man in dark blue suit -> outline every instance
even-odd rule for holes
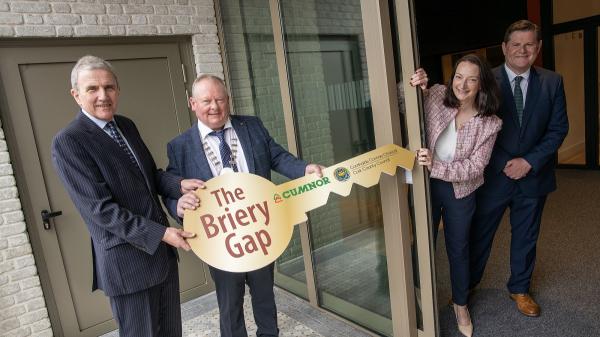
[[[530,295],[530,284],[535,262],[537,240],[539,235],[542,213],[547,195],[556,189],[555,167],[557,162],[557,152],[569,130],[563,82],[559,74],[533,65],[541,48],[541,34],[538,26],[527,20],[522,20],[509,25],[502,46],[506,64],[494,69],[495,75],[502,92],[502,100],[499,114],[503,120],[503,127],[498,136],[489,164],[486,169],[484,186],[477,192],[477,207],[472,226],[470,251],[471,269],[470,288],[474,288],[481,280],[491,249],[493,238],[506,208],[510,208],[511,238],[510,264],[511,272],[507,287],[520,312],[528,316],[539,316],[540,308]]]
[[[294,179],[313,172],[321,176],[321,167],[298,159],[276,143],[258,118],[251,116],[230,116],[229,105],[229,97],[224,83],[220,78],[210,75],[202,75],[194,81],[190,104],[198,119],[198,123],[168,144],[169,164],[166,171],[176,175],[206,181],[215,176],[229,172],[247,172],[258,175],[270,180],[272,170]],[[220,328],[222,337],[246,337],[247,333],[244,321],[243,300],[246,283],[250,288],[254,316],[257,327],[257,336],[278,336],[277,315],[273,292],[274,264],[248,273],[233,273],[210,267],[210,272],[215,284],[220,316]],[[186,202],[181,202],[177,206],[175,200],[165,200],[173,216],[183,217],[183,208],[194,208],[199,202],[192,192],[181,198]]]
[[[84,56],[75,65],[71,74],[72,89],[71,93],[81,110],[73,121],[56,135],[52,144],[52,160],[57,172],[72,200],[87,225],[92,241],[93,265],[93,281],[92,290],[101,289],[109,297],[113,314],[118,324],[121,336],[182,336],[176,248],[190,249],[185,239],[194,235],[169,226],[167,218],[162,209],[157,194],[177,199],[184,193],[199,186],[197,181],[189,180],[158,170],[152,157],[133,122],[127,118],[115,114],[118,105],[119,89],[117,78],[111,65],[102,59],[92,56]]]

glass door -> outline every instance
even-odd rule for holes
[[[555,70],[563,76],[567,102],[567,109],[569,120],[569,132],[559,151],[558,156],[559,163],[568,167],[596,169],[600,168],[600,109],[599,105],[600,57],[598,40],[600,21],[600,8],[597,1],[591,0],[581,0],[576,7],[569,0],[552,0],[552,14],[551,39],[547,39],[544,43],[550,43],[553,47],[553,62],[549,62],[549,66],[553,65]]]
[[[307,161],[329,166],[389,143],[409,147],[402,139],[403,133],[411,139],[412,151],[420,147],[420,127],[416,89],[396,84],[414,72],[414,62],[409,0],[311,0],[307,1],[279,0],[220,0],[219,8],[226,56],[226,75],[231,91],[235,113],[259,115],[276,140]],[[435,336],[436,328],[433,281],[426,208],[425,179],[420,167],[413,171],[414,186],[408,187],[402,169],[393,177],[383,175],[379,185],[369,188],[355,186],[348,197],[331,194],[327,205],[310,212],[306,223],[298,224],[292,241],[284,255],[277,261],[276,284],[305,298],[313,305],[335,314],[378,335],[391,336]],[[398,35],[392,35],[390,7],[396,17]],[[405,92],[403,110],[399,113],[397,92]],[[393,38],[399,41],[401,58],[393,53]],[[395,67],[403,70],[396,76]]]
[[[299,152],[305,160],[329,166],[376,148],[372,111],[360,0],[351,0],[338,3],[313,0],[308,1],[280,0],[281,16],[296,130],[297,144]],[[318,303],[325,308],[382,334],[391,335],[392,331],[390,302],[380,189],[376,186],[367,189],[356,186],[348,197],[342,197],[332,194],[327,204],[309,213],[310,252],[312,259]]]

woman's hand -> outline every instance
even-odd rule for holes
[[[431,151],[428,149],[424,148],[420,148],[417,152],[417,161],[419,165],[425,166],[427,167],[430,172],[431,170],[432,162],[432,158]]]
[[[424,92],[427,88],[428,80],[427,74],[423,68],[418,68],[415,72],[411,77],[410,81],[410,85],[414,87],[419,86]]]

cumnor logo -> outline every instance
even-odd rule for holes
[[[344,167],[339,167],[334,170],[334,176],[338,181],[342,182],[347,180],[350,178],[350,174],[349,170]]]
[[[283,201],[283,200],[280,195],[276,193],[275,195],[274,193],[274,201],[275,203],[279,203]]]

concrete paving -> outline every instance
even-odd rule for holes
[[[278,322],[280,330],[280,337],[368,337],[373,335],[365,333],[330,315],[310,306],[307,302],[283,290],[275,287],[275,293],[278,312]],[[182,304],[183,337],[200,337],[219,336],[219,325],[218,310],[215,293],[213,292]],[[246,325],[249,336],[254,336],[257,332],[252,312],[248,288],[244,306]],[[118,337],[118,330],[117,330],[100,337]]]

